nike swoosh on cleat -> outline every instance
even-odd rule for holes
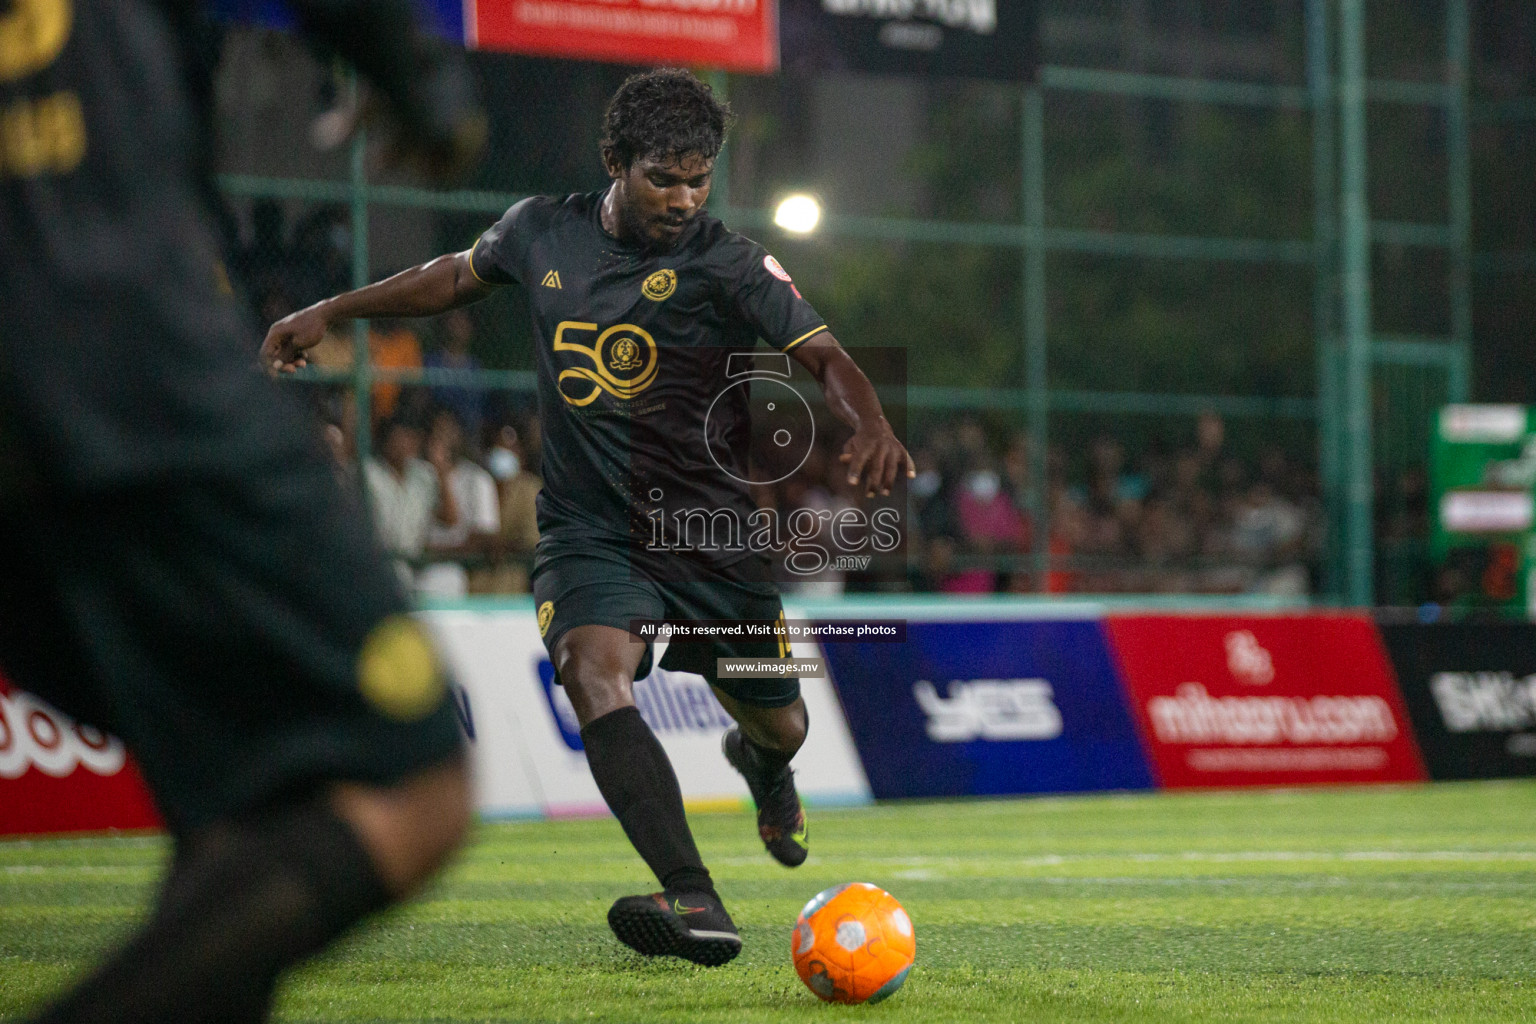
[[[673,909],[678,914],[683,915],[702,912],[708,909],[706,906],[696,907],[686,907],[681,904],[680,900],[674,900]]]

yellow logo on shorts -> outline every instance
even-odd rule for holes
[[[554,606],[552,601],[546,601],[539,608],[537,614],[537,622],[539,633],[541,637],[545,636],[554,613]]]
[[[677,273],[671,269],[663,269],[652,274],[645,281],[642,287],[642,293],[646,298],[656,302],[664,301],[674,293],[677,285]]]
[[[414,721],[425,717],[439,705],[445,692],[445,683],[435,650],[421,625],[406,615],[396,615],[383,620],[367,637],[358,658],[357,667],[359,688],[364,698],[382,714],[398,721]]]

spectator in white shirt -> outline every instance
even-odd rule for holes
[[[395,559],[397,571],[408,590],[415,590],[415,574],[410,563],[422,554],[432,525],[455,526],[461,520],[456,499],[449,482],[453,467],[446,448],[429,451],[430,462],[420,459],[424,437],[420,428],[403,419],[393,419],[385,423],[378,437],[378,456],[369,459],[366,466],[367,495],[381,543]]]
[[[445,476],[459,514],[455,524],[433,523],[427,531],[426,548],[429,554],[443,558],[424,566],[417,575],[416,588],[421,595],[443,598],[464,597],[468,591],[468,573],[463,560],[484,555],[498,535],[500,528],[500,510],[496,483],[492,475],[468,457],[464,430],[455,411],[442,407],[432,417],[426,448],[436,464],[452,466]]]

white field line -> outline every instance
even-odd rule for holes
[[[823,864],[854,863],[913,869],[906,877],[916,878],[925,869],[962,868],[968,866],[1035,868],[1111,862],[1188,864],[1193,863],[1337,863],[1366,862],[1447,863],[1536,863],[1536,850],[1450,850],[1278,851],[1191,851],[1160,853],[1049,854],[1020,857],[992,856],[967,857],[957,856],[934,857],[926,856],[886,857],[829,855],[818,852],[817,860]],[[93,874],[140,874],[159,870],[160,865],[92,865],[12,864],[0,866],[0,875]],[[712,858],[712,863],[734,866],[754,866],[762,863],[761,856]]]
[[[15,864],[0,866],[0,875],[92,874],[107,875],[157,873],[164,869],[161,865],[149,864],[140,866],[122,865],[57,865],[35,864]]]
[[[823,863],[852,862],[914,869],[975,866],[1054,867],[1070,864],[1114,862],[1149,863],[1276,863],[1301,862],[1332,863],[1361,862],[1440,862],[1457,863],[1510,862],[1517,863],[1536,862],[1536,850],[1429,850],[1425,851],[1367,850],[1363,851],[1190,851],[1163,853],[1115,853],[1062,855],[947,857],[912,856],[904,857],[839,856],[817,852],[817,859]],[[761,863],[761,857],[726,857],[712,860],[723,865],[753,865]]]

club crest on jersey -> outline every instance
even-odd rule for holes
[[[791,276],[787,273],[779,262],[771,255],[766,255],[763,262],[766,269],[775,277],[785,282],[792,282]]]
[[[677,286],[677,273],[671,269],[663,269],[657,271],[645,279],[642,288],[642,293],[646,298],[656,302],[664,301],[673,294]]]
[[[610,350],[609,365],[615,371],[629,373],[640,367],[642,362],[640,355],[639,345],[633,338],[623,337],[613,344]]]
[[[585,360],[585,365],[568,366],[558,373],[557,385],[565,401],[575,406],[588,406],[604,393],[621,400],[633,399],[655,381],[659,363],[658,347],[652,336],[642,328],[632,324],[620,324],[604,329],[593,323],[565,321],[558,325],[552,346],[555,353],[573,353]],[[597,339],[590,345],[571,338],[598,331]]]

